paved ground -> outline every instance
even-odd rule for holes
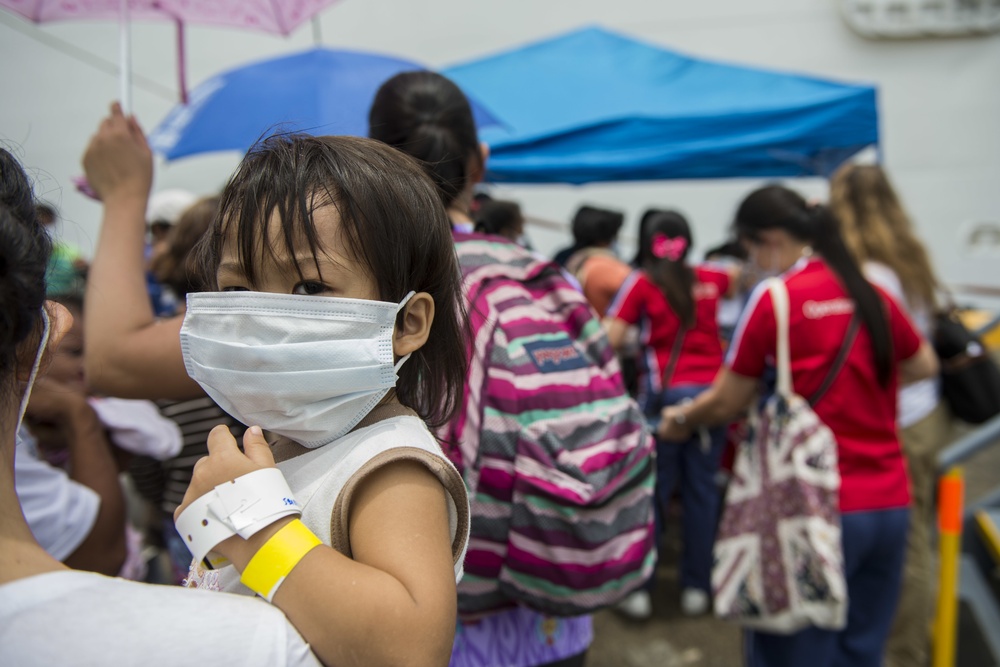
[[[676,564],[678,560],[677,526],[676,517],[672,525],[668,525],[668,534],[658,573],[658,585],[654,597],[654,616],[646,622],[631,621],[610,610],[595,615],[595,640],[588,655],[587,667],[738,667],[742,666],[739,629],[708,616],[693,619],[684,617],[680,612]],[[996,445],[964,464],[967,491],[966,502],[972,503],[1000,484],[1000,445]]]
[[[679,542],[671,537],[677,535],[679,527],[676,520],[669,525],[655,591],[653,595],[654,613],[652,618],[642,622],[632,621],[613,611],[601,612],[595,616],[595,640],[588,655],[587,667],[737,667],[741,664],[740,633],[735,626],[716,620],[711,615],[695,618],[685,617],[680,610],[676,563],[679,559]]]

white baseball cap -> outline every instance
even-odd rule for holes
[[[171,225],[176,224],[183,212],[197,201],[198,197],[190,192],[178,189],[170,189],[154,193],[149,199],[146,217],[148,223],[167,223]]]

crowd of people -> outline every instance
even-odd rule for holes
[[[775,386],[776,308],[765,279],[778,277],[787,287],[791,380],[836,438],[842,551],[848,608],[842,628],[808,627],[789,634],[747,629],[744,661],[750,667],[924,665],[932,596],[930,550],[935,455],[949,435],[929,335],[941,284],[881,166],[846,164],[831,178],[828,204],[811,203],[786,185],[770,184],[749,192],[734,212],[732,234],[695,262],[696,225],[675,209],[650,208],[638,222],[638,251],[627,261],[616,246],[626,216],[597,206],[581,206],[571,221],[573,243],[548,259],[531,247],[521,206],[493,199],[481,189],[488,159],[463,93],[441,74],[409,71],[386,81],[373,101],[368,138],[274,135],[251,148],[220,194],[200,198],[181,192],[152,193],[153,159],[140,125],[114,104],[82,156],[87,180],[104,207],[100,234],[91,263],[50,238],[55,209],[36,200],[22,165],[0,149],[0,454],[0,663],[15,665],[85,664],[450,665],[457,667],[583,666],[594,633],[590,613],[561,614],[518,596],[524,585],[502,565],[516,551],[543,571],[549,551],[545,504],[526,505],[541,516],[529,544],[500,545],[520,518],[510,505],[527,473],[558,489],[583,486],[538,463],[546,428],[583,441],[589,427],[573,430],[559,396],[538,396],[536,376],[506,376],[489,365],[509,327],[482,339],[482,302],[466,288],[485,275],[545,275],[546,295],[588,302],[579,345],[552,348],[550,332],[523,330],[503,354],[530,356],[539,373],[564,373],[564,384],[586,391],[588,367],[611,363],[610,390],[637,407],[629,430],[607,431],[643,456],[651,472],[628,490],[645,508],[636,520],[654,535],[634,561],[651,563],[674,509],[680,509],[680,607],[685,615],[711,614],[713,554],[728,469],[740,442],[742,416]],[[514,434],[510,461],[498,462],[488,445],[502,417],[481,408],[476,389],[491,372],[505,382],[526,435]],[[634,619],[650,618],[657,571],[647,566],[614,606]],[[595,461],[570,448],[561,454],[582,471]],[[482,433],[482,452],[462,439],[469,428]],[[598,561],[610,569],[626,561],[622,553]],[[597,400],[581,409],[602,418]],[[586,441],[587,456],[607,443]]]

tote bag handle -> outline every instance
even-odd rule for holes
[[[776,323],[777,335],[776,355],[777,377],[776,392],[787,399],[792,395],[792,382],[790,364],[789,339],[789,299],[786,284],[781,278],[775,277],[767,280],[767,288],[771,296]]]
[[[771,295],[777,330],[777,378],[776,391],[786,398],[791,397],[793,388],[791,375],[789,343],[789,298],[786,283],[779,278],[770,278],[766,285]],[[860,327],[860,318],[855,311],[849,324],[848,330],[837,356],[820,388],[809,400],[810,405],[815,405],[827,391],[846,362],[849,353]]]

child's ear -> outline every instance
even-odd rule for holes
[[[411,297],[404,308],[404,313],[401,326],[397,327],[393,343],[393,349],[395,356],[400,357],[420,349],[427,341],[433,321],[435,312],[435,304],[432,296],[425,292],[418,292]]]

